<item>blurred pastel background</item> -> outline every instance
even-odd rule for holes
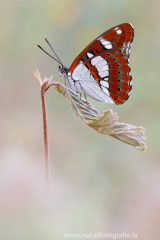
[[[160,96],[160,1],[106,0],[30,0],[26,1],[18,0],[1,0],[0,5],[0,126],[0,239],[6,240],[51,239],[64,239],[63,233],[132,233],[136,233],[139,240],[160,240]],[[53,81],[64,82],[58,73],[58,64],[42,52],[36,45],[37,42],[50,53],[51,52],[43,37],[48,39],[65,66],[69,67],[78,54],[96,37],[108,29],[123,22],[130,22],[135,28],[135,37],[132,45],[130,63],[133,79],[133,87],[130,98],[124,105],[118,106],[97,102],[89,98],[90,102],[101,112],[105,109],[112,108],[120,117],[119,121],[138,126],[142,126],[146,129],[147,143],[147,150],[143,153],[139,152],[132,147],[108,136],[104,136],[83,124],[73,112],[65,98],[54,89],[50,89],[46,96],[48,119],[51,192],[51,198],[49,207],[45,196],[44,175],[44,160],[43,137],[40,95],[40,89],[38,81],[32,74],[37,66],[42,78],[49,77],[53,74]]]

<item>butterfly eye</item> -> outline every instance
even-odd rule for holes
[[[118,88],[118,91],[120,91],[120,88]]]

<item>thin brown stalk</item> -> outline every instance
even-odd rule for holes
[[[60,86],[60,83],[55,82],[51,82],[52,77],[49,79],[45,78],[43,82],[42,79],[41,81],[40,74],[36,68],[36,71],[34,71],[34,75],[39,81],[41,89],[41,99],[42,109],[43,125],[44,143],[45,161],[45,184],[48,189],[49,185],[49,157],[48,144],[48,140],[47,123],[46,109],[45,102],[45,94],[51,86]]]
[[[43,129],[44,139],[44,143],[45,159],[45,181],[46,187],[49,187],[49,162],[48,145],[48,141],[47,128],[46,111],[45,100],[44,93],[45,95],[45,90],[47,82],[44,82],[41,86],[41,98],[42,108],[43,124]]]

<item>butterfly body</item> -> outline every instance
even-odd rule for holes
[[[78,93],[84,92],[84,94],[89,96],[99,101],[104,102],[116,104],[122,104],[129,98],[130,92],[132,88],[132,78],[130,73],[129,60],[130,50],[131,44],[133,40],[134,35],[134,31],[132,25],[128,23],[124,23],[117,26],[103,33],[84,49],[78,56],[74,61],[69,69],[63,67],[59,67],[59,73],[64,79],[66,84],[73,90]]]

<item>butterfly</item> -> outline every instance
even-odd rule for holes
[[[64,79],[67,87],[68,86],[77,93],[84,93],[85,97],[87,95],[96,100],[103,102],[115,104],[122,104],[126,102],[130,95],[130,92],[132,88],[132,77],[130,72],[131,70],[129,66],[130,49],[133,41],[134,35],[134,29],[132,25],[128,23],[123,23],[112,28],[103,33],[87,46],[77,57],[73,62],[69,69],[65,68],[62,63],[54,51],[59,61],[55,60],[60,63],[59,69],[59,73]],[[50,45],[47,39],[45,38],[49,45]],[[38,45],[43,51],[43,49]]]

